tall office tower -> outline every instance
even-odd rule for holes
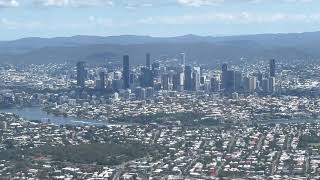
[[[193,91],[197,91],[200,90],[200,80],[197,79],[201,79],[200,78],[197,72],[193,71],[192,74],[192,89]]]
[[[258,72],[257,75],[257,79],[259,82],[259,87],[262,87],[263,75],[261,72]]]
[[[234,77],[235,75],[235,91],[240,92],[242,89],[242,73],[238,71],[233,72],[235,73]]]
[[[221,80],[222,82],[221,83],[222,89],[226,89],[227,83],[227,77],[228,65],[224,63],[223,65],[222,63],[222,69]]]
[[[220,90],[220,83],[218,79],[214,77],[210,79],[212,80],[210,82],[211,86],[211,91],[214,92],[219,92]]]
[[[243,87],[245,92],[250,92],[250,78],[248,76],[244,76],[246,77],[243,77]]]
[[[269,77],[269,89],[270,93],[274,93],[275,91],[275,86],[276,82],[275,77]]]
[[[129,89],[130,87],[130,70],[129,57],[130,56],[127,55],[123,56],[123,75],[122,73],[124,85],[124,89]]]
[[[178,91],[182,91],[183,89],[184,74],[179,72],[175,74],[174,73],[172,81],[173,85],[173,90]]]
[[[180,64],[184,66],[185,66],[186,62],[186,57],[185,53],[180,53]]]
[[[141,71],[140,82],[141,87],[153,87],[154,83],[153,80],[153,74],[151,70],[151,69],[143,67],[142,69],[141,67]]]
[[[147,53],[146,56],[146,68],[150,69],[151,71],[151,57],[150,53]]]
[[[250,77],[250,87],[249,91],[252,92],[254,92],[256,90],[257,78],[255,77]]]
[[[185,66],[184,77],[185,78],[184,81],[184,90],[188,91],[192,91],[192,67],[190,66]]]
[[[268,93],[269,91],[269,80],[265,78],[262,80],[262,89],[264,93]]]
[[[137,87],[135,90],[136,98],[139,100],[144,100],[146,97],[146,89],[145,88]]]
[[[205,84],[206,78],[206,76],[201,76],[200,79],[200,83],[201,85]]]
[[[196,91],[200,90],[200,82],[201,72],[201,68],[199,67],[194,67],[193,70],[192,77],[193,75],[192,79],[193,77],[193,84],[192,86],[194,91]]]
[[[225,83],[225,89],[224,89],[226,93],[231,93],[235,91],[235,71],[231,70],[229,70],[226,72]]]
[[[275,77],[276,75],[276,68],[275,59],[271,59],[269,63],[270,77]]]
[[[106,78],[106,75],[104,71],[102,71],[99,73],[100,85],[99,87],[102,89],[105,89],[106,83],[105,85],[106,80],[105,76]]]
[[[79,61],[81,62],[78,62],[76,66],[77,66],[77,86],[79,86],[83,88],[85,87],[85,81],[86,75],[85,66],[85,62]]]
[[[158,62],[153,62],[152,65],[152,70],[153,78],[158,79],[156,78],[160,78],[160,63]]]
[[[136,75],[134,73],[130,73],[129,80],[130,87],[135,84],[136,80]]]
[[[161,77],[161,81],[162,89],[165,90],[170,90],[170,85],[169,87],[170,82],[170,78],[169,74],[163,74]]]

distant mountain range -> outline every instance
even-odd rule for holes
[[[92,63],[103,63],[107,61],[121,62],[122,55],[126,54],[130,55],[132,62],[136,64],[144,63],[145,53],[150,52],[154,60],[161,59],[167,57],[176,57],[181,52],[187,53],[187,60],[190,62],[196,61],[202,63],[212,64],[219,61],[231,61],[235,63],[239,62],[240,58],[245,58],[252,61],[257,60],[264,60],[272,58],[289,61],[294,60],[316,60],[320,58],[320,52],[318,49],[320,46],[320,32],[307,32],[305,33],[275,34],[266,34],[218,37],[189,35],[174,37],[157,37],[128,35],[104,37],[96,36],[79,36],[67,37],[45,38],[32,37],[11,41],[0,41],[0,62],[23,63],[43,63],[73,61],[83,60]]]

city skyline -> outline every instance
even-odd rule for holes
[[[195,179],[204,180],[227,179],[320,179],[320,50],[320,0],[0,0],[0,179],[65,179],[152,180],[159,179],[174,180]]]
[[[106,36],[130,34],[133,35],[147,35],[159,37],[169,37],[190,34],[194,34],[206,36],[237,35],[250,34],[305,32],[318,31],[320,27],[319,1],[311,0],[280,0],[282,1],[250,0],[243,1],[235,0],[170,0],[158,1],[146,0],[124,1],[100,0],[36,0],[32,1],[20,0],[0,0],[0,9],[2,16],[0,19],[0,40],[10,40],[28,37],[61,37],[79,35],[93,35]],[[24,29],[24,33],[20,33],[20,29]],[[308,9],[308,12],[303,10]]]

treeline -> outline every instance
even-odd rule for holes
[[[170,114],[164,113],[150,114],[135,116],[136,117],[131,116],[127,116],[119,118],[112,120],[115,122],[132,123],[147,124],[152,123],[167,124],[174,123],[178,121],[180,121],[182,125],[188,125],[192,126],[197,125],[215,125],[219,124],[219,121],[215,119],[209,118],[201,120],[202,117],[204,117],[204,114],[193,112],[182,112],[180,113],[174,113]]]
[[[149,148],[139,144],[116,144],[112,143],[100,144],[85,144],[73,146],[45,146],[33,149],[25,150],[10,150],[4,151],[0,153],[0,159],[3,160],[19,161],[21,160],[34,159],[43,157],[52,159],[53,161],[77,163],[86,164],[111,165],[118,165],[118,164],[145,156],[149,150]]]

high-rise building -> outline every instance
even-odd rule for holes
[[[224,88],[226,93],[231,93],[235,91],[235,71],[231,70],[229,70],[226,72],[225,79],[225,88]]]
[[[241,85],[242,87],[242,73],[238,71],[233,72],[235,73],[234,78],[235,76],[235,91],[240,92],[242,88]]]
[[[248,93],[249,91],[250,93],[250,78],[248,76],[244,76],[246,77],[243,77],[243,85],[244,91]]]
[[[130,70],[129,57],[130,56],[127,55],[123,56],[123,75],[122,73],[124,85],[124,89],[129,89],[130,87]]]
[[[141,71],[140,82],[141,87],[153,87],[154,82],[153,81],[153,74],[151,69],[143,67],[142,69],[141,67]]]
[[[105,85],[106,81],[106,75],[104,71],[101,71],[99,74],[100,83],[99,87],[102,89],[105,89],[106,83]]]
[[[145,88],[137,87],[135,90],[136,97],[138,100],[142,100],[146,99],[146,89]]]
[[[160,63],[158,62],[153,62],[152,65],[152,70],[153,78],[159,78],[161,73],[160,72]]]
[[[270,77],[275,77],[276,75],[276,68],[275,59],[271,59],[269,63],[269,67],[270,73],[269,72]]]
[[[254,92],[255,91],[257,86],[256,87],[257,83],[257,78],[253,76],[254,77],[250,77],[250,84],[249,88],[250,86],[249,90],[250,92]]]
[[[146,68],[150,69],[151,71],[151,57],[150,53],[147,53],[146,56]]]
[[[276,82],[275,77],[269,77],[269,89],[270,93],[274,93],[275,91],[275,86]]]
[[[257,75],[257,79],[259,82],[259,87],[262,87],[263,75],[261,72],[258,72]]]
[[[185,66],[186,62],[186,57],[185,53],[180,53],[180,64],[184,66]]]
[[[170,78],[169,74],[163,74],[161,77],[161,81],[162,89],[165,90],[170,90]]]
[[[86,71],[85,70],[85,62],[79,61],[81,62],[78,62],[76,66],[77,66],[77,86],[84,88],[85,86]]]
[[[222,63],[222,67],[221,71],[222,69],[221,80],[222,82],[221,83],[222,89],[226,89],[227,83],[227,77],[228,65],[224,63],[223,65]]]
[[[210,82],[211,86],[211,91],[214,92],[219,92],[220,90],[220,84],[218,79],[214,77],[210,79],[212,80]]]
[[[262,89],[264,93],[268,93],[269,91],[269,80],[265,78],[262,80]]]
[[[172,81],[173,85],[173,90],[178,91],[182,91],[183,89],[184,74],[179,72],[175,74],[174,73]]]
[[[201,76],[200,79],[200,83],[201,85],[205,84],[206,78],[206,76]]]
[[[192,91],[193,87],[192,89],[192,67],[190,66],[185,66],[184,77],[185,77],[184,82],[184,90],[188,91]]]
[[[130,73],[130,74],[129,78],[130,76],[129,81],[130,88],[132,88],[132,86],[136,85],[136,79],[137,81],[136,74],[134,73]]]
[[[192,79],[193,77],[192,81],[193,79],[192,87],[194,88],[191,88],[195,91],[201,90],[200,89],[200,82],[201,78],[200,80],[201,76],[201,68],[199,67],[195,67],[193,68]]]
[[[200,78],[197,72],[195,71],[193,71],[192,74],[192,90],[194,91],[198,91],[200,88]]]

